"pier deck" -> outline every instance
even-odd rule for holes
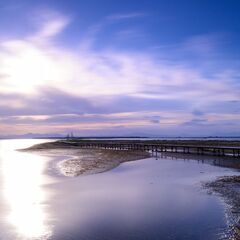
[[[189,154],[207,155],[220,156],[229,156],[236,157],[240,158],[240,147],[217,146],[210,146],[182,145],[160,144],[153,144],[129,142],[123,142],[125,143],[117,142],[111,142],[101,141],[103,142],[95,141],[97,142],[91,141],[75,141],[77,142],[72,141],[65,141],[63,142],[68,143],[74,146],[77,146],[81,148],[106,149],[121,150],[139,150],[155,152],[169,152]]]

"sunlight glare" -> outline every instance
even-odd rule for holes
[[[50,84],[54,79],[58,79],[59,72],[57,69],[56,65],[52,59],[44,52],[34,47],[26,46],[20,48],[19,52],[6,56],[4,63],[1,68],[3,68],[3,71],[7,77],[7,88],[12,91],[24,93],[33,93],[37,87],[42,87],[47,84]]]
[[[10,212],[8,217],[9,223],[15,227],[18,235],[23,239],[42,238],[47,239],[51,234],[50,228],[46,222],[47,219],[46,206],[43,205],[47,198],[46,193],[42,188],[44,181],[42,173],[44,168],[44,160],[42,156],[19,152],[12,150],[17,147],[17,141],[11,141],[11,143],[7,142],[1,146],[2,162],[2,168],[4,168],[3,182],[4,186],[4,194],[10,209]]]

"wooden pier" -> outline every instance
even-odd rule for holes
[[[115,142],[117,143],[111,142],[103,142],[105,141],[99,142],[89,141],[83,142],[85,141],[75,142],[74,141],[68,142],[69,141],[65,141],[63,142],[68,143],[74,146],[78,146],[80,148],[101,149],[124,150],[136,150],[149,151],[153,153],[156,152],[168,152],[188,154],[208,155],[219,156],[227,156],[236,157],[240,158],[240,147],[208,146],[185,145],[173,145],[157,144],[135,143],[127,142],[123,143]]]

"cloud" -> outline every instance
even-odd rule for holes
[[[115,39],[119,41],[120,39],[120,41],[129,40],[136,40],[134,41],[141,39],[145,39],[147,35],[146,33],[138,29],[134,28],[130,28],[130,29],[119,30],[115,35]]]
[[[36,13],[34,14],[38,17],[33,18],[35,23],[38,27],[38,29],[36,33],[35,32],[33,36],[30,36],[30,40],[33,41],[38,42],[50,40],[50,38],[54,37],[58,34],[60,33],[70,24],[71,20],[70,18],[55,11],[46,10],[46,9]]]
[[[213,53],[217,53],[216,52],[215,50],[223,43],[224,39],[224,37],[220,34],[215,34],[207,34],[197,35],[190,38],[186,40],[184,44],[185,48],[185,50],[190,51],[194,53],[202,55],[206,55],[208,56]]]
[[[39,39],[40,38],[48,38],[56,35],[61,32],[67,26],[69,22],[68,19],[62,18],[57,18],[59,19],[55,19],[49,22],[45,23],[40,31],[36,34],[35,38]]]
[[[101,98],[95,97],[97,96],[87,97],[75,96],[57,89],[42,89],[36,94],[28,96],[21,94],[0,94],[1,101],[0,104],[0,116],[43,115],[66,114],[122,114],[122,113],[126,114],[150,111],[148,112],[170,111],[183,111],[191,107],[187,102],[174,101],[170,100],[152,99],[146,99],[135,97],[118,95],[120,96],[101,96]]]
[[[160,120],[155,119],[151,119],[153,120],[150,120],[151,123],[158,124],[160,123]]]
[[[205,114],[203,112],[198,110],[194,110],[193,112],[192,110],[192,114],[196,116],[203,116]]]
[[[113,37],[114,38],[110,40],[114,42],[121,40],[121,41],[125,38],[129,40],[130,39],[141,38],[145,38],[144,34],[147,34],[142,31],[142,28],[138,29],[134,27],[126,29],[126,28],[122,26],[119,31],[119,23],[128,20],[136,20],[136,18],[139,18],[147,16],[147,14],[140,12],[131,12],[133,13],[117,14],[109,15],[98,22],[90,26],[87,31],[84,35],[84,37],[81,41],[81,47],[82,49],[86,48],[89,49],[94,48],[94,44],[98,44],[99,40],[99,35],[104,34],[102,35],[108,36],[109,41],[112,35]],[[109,34],[108,29],[110,28],[112,29],[110,33]],[[104,32],[107,30],[107,33]]]
[[[195,118],[191,120],[183,123],[183,125],[191,125],[189,126],[194,125],[203,125],[207,123],[208,121],[205,119],[199,118]]]
[[[1,101],[0,108],[0,116],[17,116],[26,115],[24,116],[33,115],[42,115],[65,114],[80,114],[86,112],[94,112],[98,110],[93,106],[90,100],[77,96],[73,96],[60,91],[55,89],[43,89],[37,94],[32,95],[16,94],[0,94]]]
[[[119,14],[110,15],[105,19],[110,20],[123,20],[137,18],[141,17],[145,17],[146,15],[146,13],[138,12],[131,12],[133,13]]]
[[[32,128],[36,124],[41,124],[41,131],[48,129],[47,124],[55,125],[55,130],[63,131],[65,129],[83,127],[87,129],[102,129],[120,126],[127,128],[145,127],[151,129],[158,127],[162,130],[162,126],[182,126],[203,125],[202,116],[208,122],[216,123],[220,118],[226,118],[228,123],[236,120],[236,115],[239,116],[239,107],[235,103],[240,101],[240,91],[238,66],[231,66],[227,63],[219,68],[208,69],[207,74],[205,68],[189,65],[186,59],[175,61],[161,52],[153,53],[143,49],[136,51],[127,51],[117,49],[112,46],[107,46],[97,50],[93,46],[84,44],[73,47],[61,46],[53,42],[64,32],[67,26],[72,23],[73,19],[58,13],[44,11],[41,21],[36,23],[39,29],[23,38],[0,41],[0,115],[4,124],[25,124],[23,130]],[[211,41],[206,37],[191,39],[182,47],[182,51],[186,51],[186,46],[191,50],[200,47],[197,51],[214,51]],[[130,19],[144,16],[140,12],[124,15],[114,15],[108,18],[112,20]],[[157,118],[151,117],[155,114],[161,116],[161,121]],[[193,115],[198,118],[192,120]]]
[[[0,91],[30,94],[36,92],[40,88],[44,87],[55,88],[67,92],[76,96],[94,96],[119,95],[132,96],[144,98],[173,99],[203,102],[221,99],[230,100],[237,100],[239,97],[239,88],[234,87],[236,77],[238,73],[231,69],[219,69],[209,76],[205,76],[205,73],[200,69],[188,67],[183,63],[178,63],[170,62],[164,59],[157,59],[155,56],[143,51],[135,52],[127,52],[115,50],[105,49],[99,51],[93,50],[88,48],[84,49],[80,47],[73,50],[52,45],[40,45],[34,41],[22,39],[20,40],[10,40],[5,42],[1,42],[0,63],[0,71],[2,82],[0,87]],[[44,24],[47,26],[32,35],[36,36],[40,33],[39,41],[44,36],[51,39],[60,32],[65,24],[57,19]]]

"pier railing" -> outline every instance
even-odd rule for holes
[[[112,143],[102,142],[78,142],[70,141],[72,142],[65,141],[64,142],[80,148],[104,149],[121,150],[138,150],[156,152],[171,152],[176,153],[193,154],[204,155],[225,156],[240,157],[240,147],[234,147],[214,146],[207,146],[185,145],[173,145],[157,144],[135,143],[116,143],[110,142]]]

